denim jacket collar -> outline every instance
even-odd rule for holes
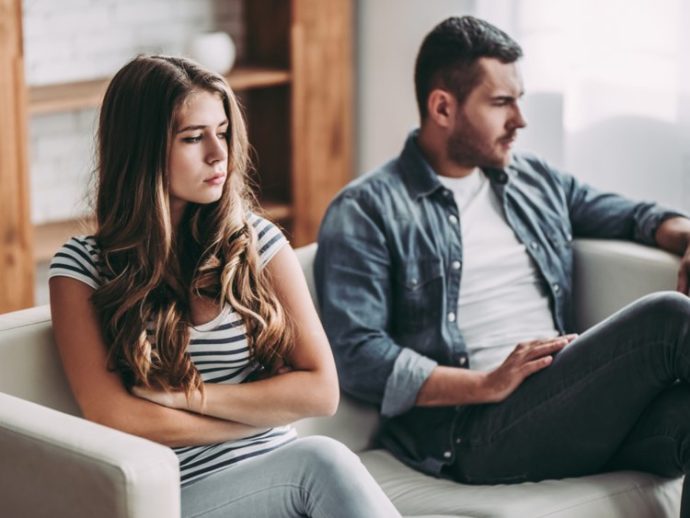
[[[400,157],[401,171],[402,176],[411,198],[415,199],[430,195],[444,186],[438,178],[438,174],[432,167],[423,155],[418,143],[419,128],[409,133]],[[482,169],[493,184],[504,185],[517,173],[511,166],[504,168],[495,168],[483,167]]]

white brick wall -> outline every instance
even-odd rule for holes
[[[195,34],[213,30],[222,30],[229,33],[235,42],[238,60],[244,56],[243,12],[241,0],[23,0],[23,21],[26,82],[31,86],[109,77],[134,56],[141,53],[158,53],[181,54],[189,41]],[[86,211],[93,160],[93,143],[97,113],[94,109],[35,116],[29,122],[30,142],[31,206],[32,220],[35,224],[69,219],[80,216]]]
[[[86,198],[88,194],[87,187],[93,167],[93,136],[95,132],[96,118],[96,110],[83,110],[78,111],[32,117],[30,125],[30,148],[31,166],[30,177],[32,222],[37,223],[64,220],[77,217],[85,213],[87,209]]]

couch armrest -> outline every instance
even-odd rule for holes
[[[164,446],[5,394],[0,392],[0,504],[3,516],[42,518],[178,518],[180,514],[180,489],[178,461],[172,450]]]
[[[577,331],[583,331],[612,314],[624,306],[642,296],[656,291],[675,290],[679,262],[679,258],[665,251],[630,242],[609,240],[579,239],[573,242],[574,260],[574,302],[576,325]]]

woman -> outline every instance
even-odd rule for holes
[[[294,253],[277,227],[252,212],[252,199],[245,183],[249,165],[246,132],[238,104],[223,78],[183,59],[157,56],[136,58],[117,73],[106,92],[99,120],[96,215],[98,228],[94,236],[73,237],[53,258],[50,271],[51,307],[55,337],[73,393],[87,419],[173,447],[180,460],[183,516],[242,516],[379,517],[399,515],[354,454],[335,441],[322,437],[297,438],[289,423],[303,417],[334,414],[338,401],[337,377],[331,353]]]

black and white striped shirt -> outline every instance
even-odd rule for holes
[[[241,316],[227,304],[216,318],[204,324],[190,327],[190,342],[187,350],[205,383],[242,383],[259,367],[250,356],[245,327]],[[208,445],[173,448],[179,459],[182,486],[238,462],[271,451],[293,440],[297,436],[292,426],[280,426],[244,439]],[[64,276],[78,280],[95,289],[105,281],[99,247],[93,236],[72,237],[55,255],[50,265],[49,277]],[[267,220],[252,214],[249,218],[257,233],[260,263],[263,268],[287,241],[278,228]],[[152,330],[149,324],[147,331],[152,338]]]

